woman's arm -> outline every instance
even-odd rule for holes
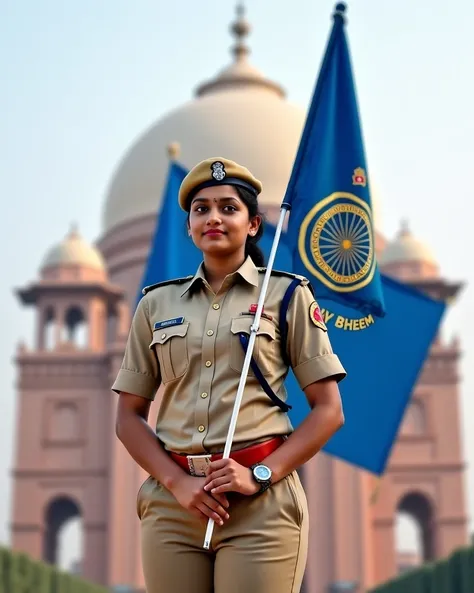
[[[184,472],[165,452],[147,421],[151,403],[148,399],[128,393],[121,392],[119,396],[116,421],[116,434],[134,460],[149,474],[170,491]]]
[[[316,454],[344,424],[344,416],[337,382],[333,379],[329,378],[308,385],[304,391],[312,410],[305,419],[280,447],[265,459],[264,463],[272,470],[272,482],[277,482],[304,464]]]
[[[312,383],[305,388],[305,393],[312,410],[308,416],[278,449],[261,462],[272,470],[272,483],[276,483],[301,466],[315,455],[344,423],[344,416],[337,381],[331,377]],[[205,491],[210,491],[213,496],[231,491],[236,491],[246,495],[251,495],[258,492],[259,488],[252,476],[250,471],[231,459],[222,459],[211,464],[205,487]]]
[[[145,398],[128,393],[120,392],[116,421],[116,434],[134,460],[148,473],[172,493],[182,507],[201,519],[211,518],[220,525],[230,517],[225,510],[229,505],[225,495],[216,496],[205,493],[203,489],[205,478],[195,478],[185,473],[168,455],[147,422],[151,401]]]
[[[338,357],[334,353],[318,306],[308,284],[299,287],[295,292],[288,316],[288,337],[287,346],[293,372],[304,392],[312,410],[282,446],[264,461],[274,471],[273,481],[278,481],[305,463],[315,455],[344,423],[344,417],[338,383],[344,378],[346,373]]]

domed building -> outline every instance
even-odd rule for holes
[[[268,79],[249,62],[249,50],[244,41],[251,28],[241,13],[231,29],[237,39],[232,50],[234,61],[210,80],[198,86],[193,99],[162,117],[139,137],[119,163],[109,185],[102,219],[103,233],[99,246],[107,262],[110,278],[122,285],[136,287],[140,279],[166,180],[171,149],[185,167],[190,168],[200,161],[213,155],[221,155],[247,166],[264,184],[259,201],[268,219],[276,223],[281,203],[288,183],[306,116],[306,110],[287,101],[284,89],[277,83]],[[378,209],[375,196],[374,216],[377,222]],[[382,238],[378,237],[377,246]],[[141,260],[142,266],[136,264]]]
[[[436,278],[439,274],[439,267],[434,255],[430,247],[421,241],[412,234],[406,221],[404,221],[397,236],[393,241],[388,243],[379,258],[379,263],[387,274],[392,273],[402,280],[411,281],[421,278]]]
[[[90,279],[94,276],[102,280],[107,276],[106,264],[100,251],[81,237],[77,228],[73,226],[65,238],[59,243],[51,248],[45,256],[40,266],[40,270],[44,279],[52,279],[65,280],[69,277],[77,279],[82,277]]]
[[[22,303],[37,308],[36,343],[32,351],[22,347],[17,351],[19,404],[13,490],[12,547],[39,559],[56,562],[60,527],[72,517],[81,517],[83,528],[82,576],[92,581],[134,592],[145,591],[141,570],[139,528],[135,507],[137,492],[145,477],[116,438],[114,426],[116,397],[109,389],[120,367],[134,303],[147,257],[171,154],[187,167],[211,155],[222,155],[248,166],[264,184],[261,203],[269,219],[275,221],[289,179],[306,115],[305,110],[288,102],[284,89],[251,65],[245,41],[250,29],[241,10],[232,28],[235,39],[232,63],[210,80],[199,85],[192,100],[163,116],[140,136],[123,157],[112,176],[105,199],[101,235],[95,247],[83,240],[75,228],[45,255],[38,280],[17,292]],[[301,470],[311,512],[311,539],[303,592],[362,591],[397,574],[398,561],[395,533],[397,513],[408,513],[417,521],[423,537],[422,560],[441,557],[466,541],[466,520],[462,488],[461,449],[453,435],[459,434],[457,416],[443,417],[438,402],[449,399],[451,409],[457,410],[457,344],[444,345],[437,339],[418,385],[376,503],[371,502],[374,478],[345,463],[321,453]],[[378,231],[375,244],[383,271],[441,297],[454,296],[460,286],[442,280],[434,255],[405,228],[390,242]],[[378,200],[373,194],[375,225],[380,232]],[[159,403],[158,397],[150,411],[150,424],[154,423]],[[77,340],[77,325],[83,327],[82,338]]]

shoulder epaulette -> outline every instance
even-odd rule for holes
[[[271,275],[283,277],[287,277],[291,279],[295,279],[298,278],[302,280],[306,279],[303,276],[296,274],[284,271],[272,269],[271,274]],[[267,269],[266,267],[261,267],[257,270],[261,273],[265,273]]]
[[[292,280],[296,279],[300,280],[301,284],[308,287],[313,295],[313,297],[315,293],[310,281],[306,277],[301,275],[288,272],[279,270],[272,269],[271,275],[282,277],[286,277]],[[267,268],[261,267],[257,269],[261,273],[265,273]]]
[[[142,294],[145,295],[149,292],[159,287],[160,287],[172,284],[181,284],[192,279],[194,275],[190,275],[190,276],[183,277],[169,280],[160,282],[147,286],[142,289]]]

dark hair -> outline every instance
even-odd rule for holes
[[[264,215],[260,212],[256,195],[252,192],[242,187],[236,185],[235,188],[241,200],[243,201],[247,208],[249,213],[249,217],[252,218],[258,215],[262,220],[258,230],[255,236],[248,235],[245,246],[245,257],[250,256],[254,264],[258,267],[265,267],[265,258],[262,251],[257,244],[263,235],[264,229]]]

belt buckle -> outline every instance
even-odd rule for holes
[[[202,477],[206,476],[207,469],[209,468],[211,461],[211,454],[205,454],[201,455],[186,455],[190,474],[196,477]]]

